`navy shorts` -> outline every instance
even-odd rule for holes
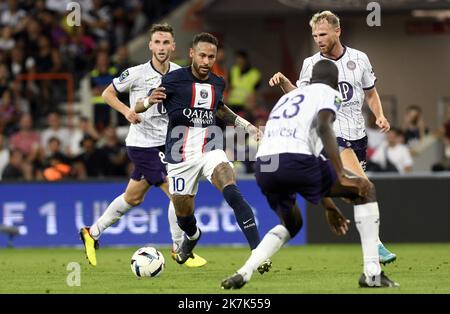
[[[337,137],[337,141],[340,148],[342,149],[347,148],[351,148],[355,153],[364,171],[366,170],[367,156],[368,140],[367,136],[364,137],[358,140],[347,140],[343,138],[339,137]]]
[[[166,181],[167,173],[166,166],[163,162],[164,158],[164,152],[165,148],[164,146],[148,148],[134,147],[127,146],[127,151],[128,155],[134,166],[134,169],[131,175],[131,179],[139,181],[144,178],[150,185],[158,186]]]
[[[294,205],[296,198],[296,193],[298,193],[311,203],[318,204],[323,197],[328,194],[337,177],[334,169],[329,161],[322,158],[311,155],[287,153],[279,154],[279,165],[277,170],[272,172],[262,172],[261,167],[265,162],[258,158],[255,164],[255,174],[257,182],[262,192],[266,197],[271,207],[275,210],[288,210]]]

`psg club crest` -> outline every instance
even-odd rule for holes
[[[200,91],[200,95],[202,99],[206,99],[208,97],[208,93],[207,90],[203,89]]]
[[[356,68],[356,66],[355,62],[350,60],[350,61],[347,62],[347,68],[352,71]]]

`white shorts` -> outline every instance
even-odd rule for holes
[[[224,151],[222,150],[214,150],[204,154],[200,159],[189,160],[187,161],[175,164],[168,164],[168,175],[169,191],[171,194],[184,195],[194,195],[197,193],[198,189],[199,180],[204,177],[208,179],[211,183],[211,177],[216,166],[222,163],[228,163],[233,167],[232,163],[228,159]]]

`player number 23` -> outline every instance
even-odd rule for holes
[[[295,116],[299,113],[300,107],[300,103],[302,103],[304,99],[304,95],[300,94],[292,98],[286,97],[282,103],[281,103],[273,109],[271,114],[269,118],[269,120],[274,119],[278,119],[282,118],[289,119]],[[283,110],[281,116],[280,114],[280,109],[285,106],[289,101],[289,106]]]

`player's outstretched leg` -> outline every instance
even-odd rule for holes
[[[340,155],[342,159],[345,168],[352,172],[352,173],[364,178],[368,179],[365,172],[366,170],[366,151],[367,147],[362,147],[357,149],[347,148],[343,149]],[[379,260],[381,264],[385,265],[395,261],[397,257],[394,253],[390,252],[383,244],[378,237],[378,246]]]
[[[197,227],[196,223],[196,219],[194,215],[194,195],[173,195],[172,198],[173,203],[176,210],[177,221],[179,226],[185,233],[183,241],[179,250],[174,257],[177,263],[184,264],[188,259],[193,257],[193,250],[199,240],[201,236],[201,230]]]
[[[378,245],[380,217],[378,203],[376,199],[376,193],[374,185],[366,179],[361,178],[361,181],[358,187],[343,186],[337,180],[330,190],[330,196],[334,196],[347,197],[353,200],[354,204],[354,218],[355,224],[360,235],[363,257],[364,266],[362,275],[358,282],[360,287],[397,287],[399,285],[391,280],[382,272],[379,258]],[[363,186],[367,193],[363,197],[359,196],[360,190]]]
[[[85,227],[80,230],[80,236],[85,248],[86,257],[91,265],[95,266],[97,265],[96,254],[95,250],[99,248],[99,244],[98,240],[105,229],[112,225],[117,221],[133,206],[125,201],[125,193],[116,198],[113,202],[111,202],[105,211],[99,219],[90,227]]]
[[[177,219],[173,202],[170,202],[168,212],[168,217],[170,228],[171,235],[173,243],[171,255],[172,259],[176,261],[176,255],[179,251],[183,242],[184,238],[184,234],[177,222]],[[204,258],[200,256],[193,252],[191,257],[188,258],[184,264],[188,267],[194,268],[203,266],[208,262]]]
[[[222,281],[221,286],[222,289],[240,289],[251,279],[253,272],[257,270],[258,266],[276,253],[290,238],[289,231],[282,224],[276,226],[267,233],[259,245],[252,252],[250,257],[243,266],[236,273]]]
[[[222,162],[214,168],[212,176],[212,182],[214,186],[220,190],[229,206],[233,209],[236,219],[241,230],[244,234],[249,244],[251,250],[254,250],[260,242],[259,233],[256,224],[254,214],[249,204],[243,197],[237,186],[234,171],[227,162]],[[258,271],[262,274],[269,271],[272,266],[272,262],[268,259],[258,266]]]
[[[96,266],[97,265],[96,254],[95,250],[99,249],[99,244],[98,240],[94,239],[91,235],[89,231],[90,227],[84,227],[80,229],[80,237],[83,243],[84,244],[86,257],[92,266]]]

